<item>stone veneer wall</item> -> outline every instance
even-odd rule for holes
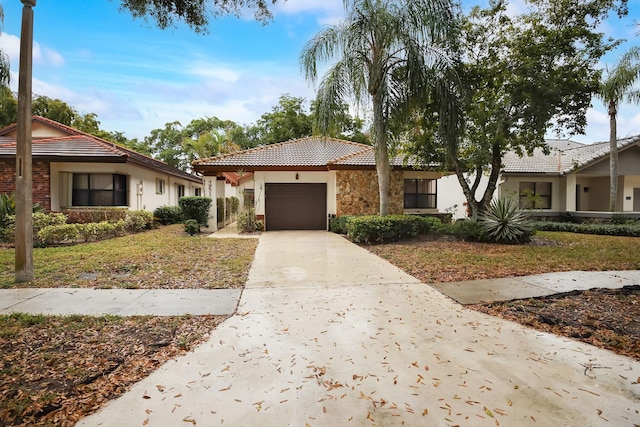
[[[41,207],[45,212],[49,212],[51,208],[50,191],[50,164],[47,162],[32,162],[32,183],[33,191],[32,195],[34,204],[39,203]],[[0,193],[5,193],[10,194],[15,192],[16,173],[15,164],[15,160],[0,160]]]
[[[339,170],[336,174],[337,195],[336,208],[338,216],[347,215],[375,215],[379,213],[379,194],[376,170]],[[389,214],[402,214],[404,203],[404,191],[403,172],[399,171],[392,171],[390,178],[389,202],[388,211]]]

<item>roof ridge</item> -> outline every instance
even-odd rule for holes
[[[326,163],[329,164],[336,164],[343,161],[347,160],[347,159],[361,155],[368,151],[372,151],[374,147],[364,145],[365,144],[360,144],[364,146],[363,147],[363,149],[359,151],[353,153],[347,154],[337,158],[331,160]]]
[[[317,135],[311,135],[311,136],[296,138],[281,142],[263,145],[243,150],[233,153],[222,154],[205,158],[194,160],[191,164],[200,164],[205,162],[221,160],[234,156],[248,154],[261,151],[305,141],[310,141],[314,139],[323,139],[338,143],[345,143],[356,146],[371,147],[367,145],[355,142],[332,137],[328,137]]]

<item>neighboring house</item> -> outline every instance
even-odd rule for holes
[[[266,230],[303,229],[326,230],[329,216],[377,214],[379,210],[379,199],[374,149],[370,146],[332,138],[309,137],[276,144],[264,146],[235,153],[197,160],[193,164],[193,169],[205,177],[205,196],[214,198],[225,197],[225,173],[253,174],[251,180],[243,182],[242,194],[253,200],[257,217],[264,220]],[[405,166],[400,158],[392,159],[392,168],[390,184],[389,214],[411,213],[416,214],[437,213],[437,180],[444,174],[440,172],[415,170],[411,165]]]
[[[521,208],[533,209],[536,216],[562,216],[568,214],[590,217],[608,216],[610,171],[609,166],[609,142],[585,144],[567,140],[546,140],[550,150],[546,155],[541,148],[535,149],[531,156],[526,155],[520,156],[514,152],[507,153],[503,159],[503,168],[496,193],[496,197],[518,197]],[[618,198],[616,202],[616,212],[625,213],[640,213],[640,135],[618,140],[619,165]],[[461,204],[465,200],[456,177],[445,177],[441,188],[447,188],[448,204]],[[465,211],[458,211],[459,218]],[[481,185],[482,190],[487,187]]]
[[[203,189],[202,179],[132,150],[39,116],[33,116],[32,121],[32,162],[33,202],[38,203],[46,211],[62,211],[110,206],[149,211],[164,205],[177,205],[179,196],[202,195]],[[16,140],[17,126],[13,124],[0,130],[0,193],[10,193],[15,191],[16,168]]]

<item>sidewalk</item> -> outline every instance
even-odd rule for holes
[[[135,290],[113,289],[43,288],[0,289],[0,314],[9,314],[13,312],[53,315],[79,314],[86,315],[112,315],[129,316],[140,315],[173,316],[189,314],[194,315],[230,315],[235,313],[242,289],[184,290]]]
[[[483,302],[502,301],[539,297],[578,290],[586,290],[594,288],[602,288],[617,289],[626,286],[640,285],[640,271],[579,271],[548,273],[529,276],[457,282],[431,284],[429,285],[462,304],[471,304]]]

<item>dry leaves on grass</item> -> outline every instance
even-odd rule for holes
[[[365,246],[368,250],[389,261],[411,275],[426,283],[439,283],[531,275],[543,273],[578,270],[590,271],[607,270],[631,270],[640,269],[640,259],[637,255],[638,239],[625,237],[580,235],[576,234],[539,232],[532,244],[522,245],[513,245],[467,242],[443,238],[435,240],[431,236],[392,244]]]
[[[0,317],[0,426],[72,426],[80,418],[97,410],[101,405],[125,392],[129,386],[147,376],[164,362],[192,348],[206,338],[212,329],[227,317],[220,316],[176,317],[92,317],[84,316],[50,317],[20,314]]]
[[[13,272],[14,254],[12,249],[0,249],[0,287],[42,287],[111,288],[146,289],[184,289],[243,288],[257,245],[257,239],[212,239],[205,235],[190,237],[177,224],[121,237],[71,246],[34,249],[35,280],[28,283],[16,285]]]

